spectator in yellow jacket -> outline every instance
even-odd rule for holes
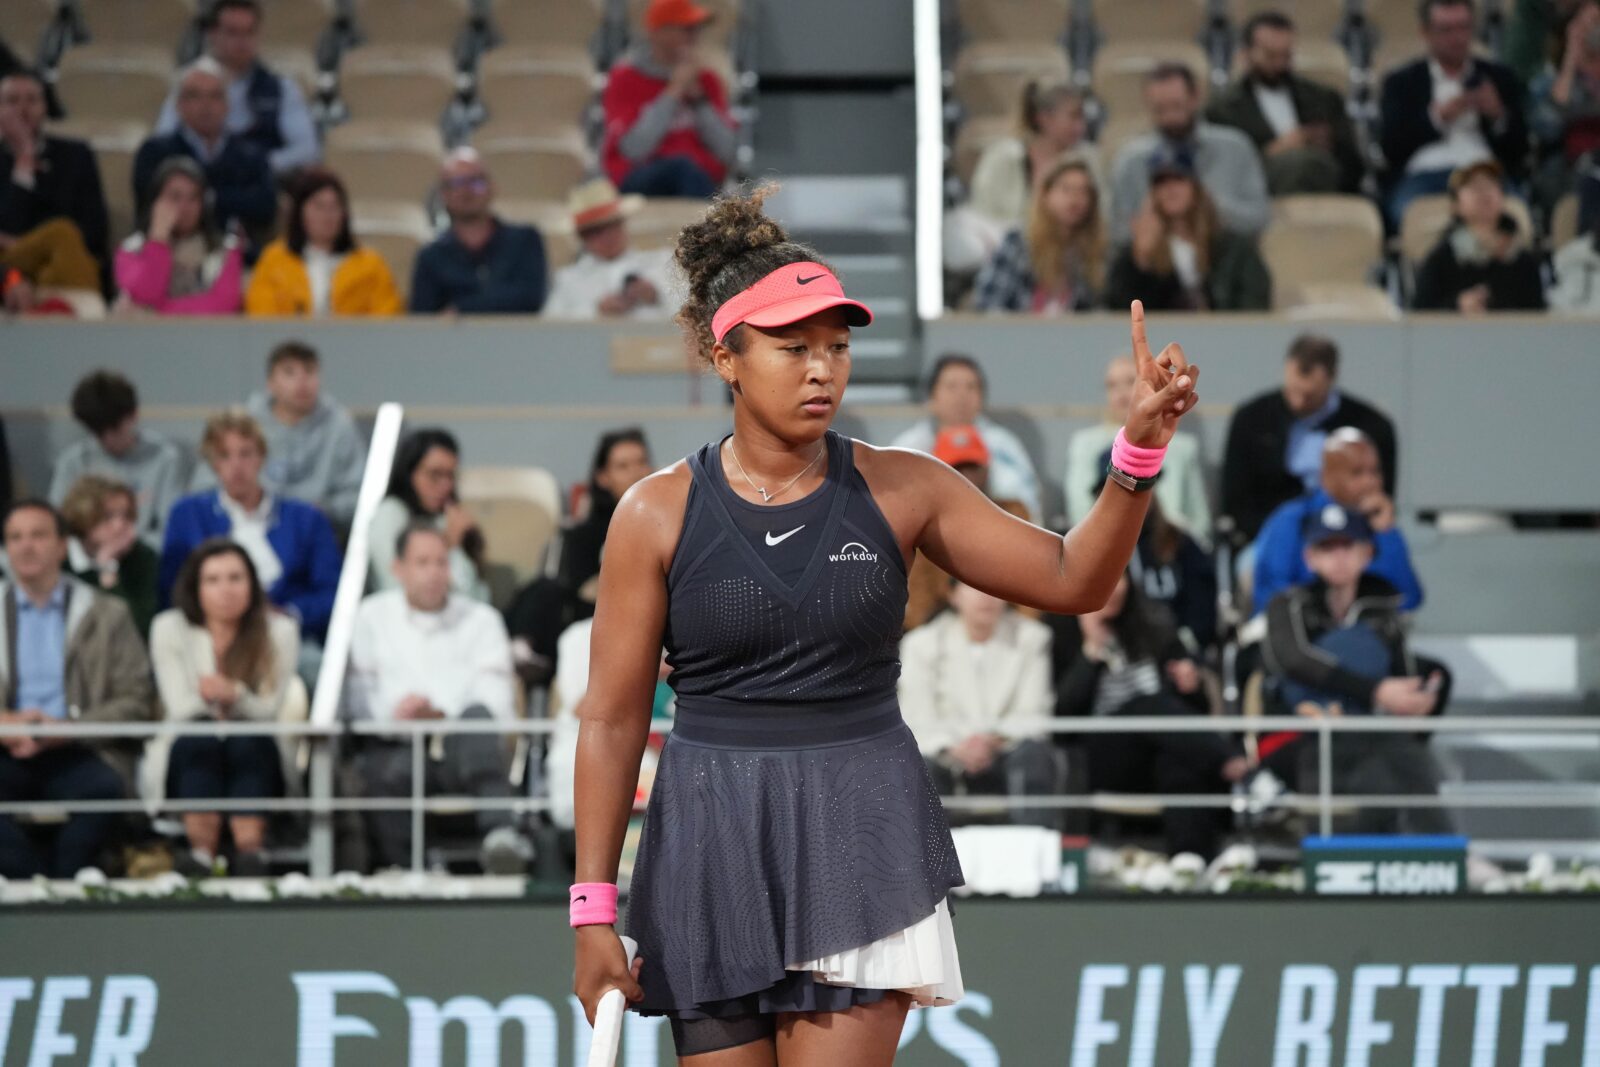
[[[310,168],[295,186],[285,236],[267,245],[257,263],[245,296],[245,313],[254,316],[325,316],[396,315],[404,310],[404,301],[387,263],[377,251],[359,246],[351,234],[348,196],[340,178],[325,168]]]

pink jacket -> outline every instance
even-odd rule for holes
[[[119,288],[134,304],[161,314],[182,315],[218,315],[239,313],[242,306],[242,251],[236,246],[221,249],[222,265],[210,287],[205,291],[177,298],[167,296],[172,266],[171,249],[166,243],[141,239],[137,234],[117,251],[114,262],[115,276]]]

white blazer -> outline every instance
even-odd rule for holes
[[[932,757],[973,734],[998,734],[1012,740],[1047,737],[1054,706],[1051,660],[1052,633],[1046,625],[1007,610],[989,641],[977,647],[968,638],[963,623],[954,611],[948,611],[905,635],[900,646],[902,666],[898,690],[902,714],[915,735],[922,754]]]
[[[192,625],[178,608],[158,613],[151,625],[150,650],[158,691],[168,722],[193,721],[212,712],[199,693],[199,678],[218,672],[212,639],[204,627]],[[300,637],[298,623],[287,615],[272,611],[269,615],[269,634],[273,650],[273,672],[258,690],[245,687],[231,712],[234,719],[267,722],[278,720],[297,668]],[[174,736],[156,736],[148,742],[141,772],[141,794],[152,807],[164,800],[167,768]]]

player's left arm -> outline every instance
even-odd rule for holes
[[[906,502],[916,530],[915,546],[939,566],[966,583],[1013,603],[1064,614],[1080,614],[1103,606],[1130,559],[1145,518],[1150,496],[1108,482],[1088,516],[1063,537],[1006,513],[954,470],[930,457],[908,453],[882,454],[898,471],[885,471],[891,484],[916,487]],[[1178,344],[1169,344],[1158,357],[1152,357],[1146,340],[1142,303],[1132,305],[1132,337],[1137,380],[1125,434],[1131,444],[1152,449],[1169,443],[1182,416],[1195,408],[1198,368],[1188,362]]]

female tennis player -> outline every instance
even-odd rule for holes
[[[576,770],[577,883],[570,894],[576,937],[575,989],[591,1021],[604,991],[619,987],[638,1012],[667,1015],[683,1067],[878,1067],[890,1064],[909,1007],[953,1003],[963,990],[946,894],[963,880],[939,799],[897,704],[898,651],[909,564],[918,550],[966,584],[1045,611],[1081,614],[1104,604],[1127,564],[1146,514],[1149,483],[1182,415],[1194,407],[1197,370],[1174,344],[1152,359],[1138,302],[1132,305],[1132,340],[1138,371],[1135,399],[1098,504],[1065,539],[1003,512],[951,468],[921,453],[873,447],[831,432],[851,371],[851,329],[871,322],[870,310],[845,295],[833,271],[761,212],[766,190],[716,202],[703,221],[683,230],[675,252],[690,292],[678,319],[734,397],[733,433],[632,487],[614,513],[600,579],[588,692],[581,705]],[[641,946],[631,969],[615,929],[618,862],[633,799],[663,645],[677,696],[676,723],[660,759],[632,878],[626,930]]]

